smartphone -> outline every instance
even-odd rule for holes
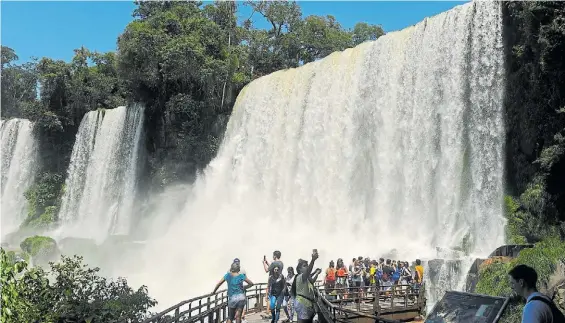
[[[318,253],[317,249],[313,249],[313,253]]]
[[[267,259],[265,255],[264,256],[264,261],[267,261]]]

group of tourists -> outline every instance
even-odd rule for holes
[[[322,269],[314,269],[314,264],[319,254],[314,248],[310,261],[299,259],[295,272],[293,267],[287,267],[287,277],[283,275],[284,264],[281,260],[281,252],[276,250],[273,254],[273,260],[269,263],[265,255],[263,259],[264,271],[269,274],[266,294],[268,298],[267,307],[270,317],[271,323],[275,323],[279,321],[281,308],[288,318],[282,322],[293,322],[295,312],[299,323],[312,323],[315,314],[314,303],[314,285]],[[236,257],[229,270],[213,289],[213,295],[225,281],[228,285],[228,323],[236,322],[240,323],[244,320],[246,300],[245,291],[253,286],[253,282],[247,278],[245,272],[241,270],[240,261]],[[243,282],[248,283],[244,287]]]
[[[329,263],[324,280],[324,289],[327,294],[346,299],[351,292],[362,297],[364,292],[371,291],[377,289],[387,291],[392,289],[394,286],[398,286],[398,290],[405,293],[409,288],[418,291],[423,281],[424,269],[420,260],[417,258],[412,267],[407,261],[394,260],[381,258],[378,260],[372,260],[370,258],[361,256],[352,259],[348,269],[344,264],[343,259],[339,258],[336,265],[333,260]]]
[[[281,259],[282,254],[278,250],[273,252],[272,262],[268,261],[266,256],[263,257],[263,267],[268,276],[268,281],[266,293],[268,299],[267,304],[267,316],[263,316],[264,319],[270,319],[272,323],[277,323],[280,318],[281,309],[286,313],[286,319],[281,323],[293,322],[295,312],[299,323],[308,323],[312,321],[315,315],[314,306],[314,285],[322,271],[320,268],[314,269],[314,265],[319,253],[314,248],[310,262],[299,258],[295,273],[294,267],[286,267],[286,278],[283,273],[284,265]],[[395,285],[402,287],[408,285],[418,289],[423,280],[424,269],[419,259],[415,260],[413,271],[408,262],[381,258],[377,260],[372,260],[366,257],[359,257],[353,259],[348,269],[340,257],[335,264],[333,259],[326,270],[323,280],[325,293],[330,296],[346,298],[353,293],[359,297],[373,288],[390,289]],[[240,268],[240,260],[235,258],[229,270],[215,287],[214,294],[225,281],[228,285],[228,323],[235,321],[239,323],[245,318],[245,309],[246,301],[245,290],[254,285]],[[243,282],[248,283],[244,287]]]

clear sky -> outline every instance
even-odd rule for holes
[[[56,59],[70,60],[74,54],[73,49],[83,46],[101,52],[115,50],[117,37],[132,19],[131,15],[135,6],[133,1],[111,1],[107,2],[97,1],[69,1],[57,2],[1,1],[1,44],[14,49],[22,61],[26,61],[33,57],[50,57]],[[360,21],[382,25],[385,31],[394,31],[414,24],[428,17],[450,9],[465,2],[460,1],[422,2],[391,2],[345,1],[341,2],[331,1],[299,1],[304,16],[313,15],[333,15],[346,28],[350,28]],[[248,17],[250,12],[248,8],[243,7],[239,13],[241,17]],[[257,27],[269,27],[264,21],[256,20]]]

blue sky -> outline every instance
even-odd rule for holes
[[[88,2],[82,1],[47,2],[9,1],[1,1],[1,44],[15,49],[21,61],[27,61],[32,57],[48,57],[69,61],[73,55],[73,49],[83,46],[101,52],[115,50],[117,37],[132,19],[131,15],[135,6],[133,1]],[[397,30],[414,24],[428,17],[450,9],[465,2],[458,1],[424,2],[361,2],[345,1],[341,2],[299,1],[304,16],[313,15],[333,15],[345,28],[350,28],[360,21],[382,25],[386,32]],[[250,11],[244,7],[239,15],[247,17]],[[263,21],[257,20],[257,26],[262,27],[269,26]]]

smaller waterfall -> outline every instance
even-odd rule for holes
[[[462,257],[458,259],[434,259],[424,262],[424,277],[426,285],[426,294],[427,304],[426,304],[428,312],[432,309],[435,304],[440,300],[447,291],[458,290],[464,290],[466,281],[466,273],[473,261],[472,257]]]
[[[2,120],[0,125],[1,137],[1,219],[2,236],[8,233],[15,231],[25,218],[27,202],[24,195],[25,191],[31,186],[35,177],[38,163],[38,149],[37,142],[33,135],[33,123],[26,119],[16,119]]]
[[[128,234],[133,211],[137,180],[137,168],[139,153],[139,144],[142,133],[143,117],[143,107],[135,105],[127,108],[122,106],[115,109],[92,111],[85,115],[79,128],[71,157],[59,218],[62,224],[59,234],[63,236],[77,236],[85,238],[91,238],[101,241],[111,234]]]

